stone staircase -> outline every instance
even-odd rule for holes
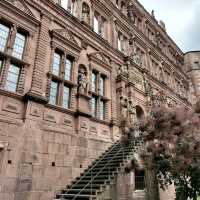
[[[130,138],[126,144],[121,141],[116,142],[110,147],[97,159],[77,178],[72,182],[72,184],[58,194],[56,196],[55,200],[96,200],[99,194],[100,194],[105,190],[106,186],[110,184],[114,178],[127,163],[133,155],[133,154],[141,145],[141,138]]]

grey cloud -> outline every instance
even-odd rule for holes
[[[165,22],[166,26],[167,32],[183,51],[187,51],[200,49],[200,12],[198,12],[200,9],[200,1],[198,0],[139,0],[142,5],[143,5],[150,13],[153,8],[155,11],[155,15],[158,20],[162,20]]]

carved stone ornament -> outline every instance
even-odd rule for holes
[[[118,72],[118,76],[121,76],[127,79],[129,77],[129,73],[128,66],[124,65],[123,65],[119,67]]]
[[[125,97],[120,97],[120,106],[121,110],[120,108],[121,112],[121,115],[122,119],[127,119],[128,115],[128,99]]]
[[[137,119],[136,112],[136,106],[131,102],[133,101],[129,101],[128,112],[129,110],[129,120],[131,125],[135,125],[133,124],[136,123]]]
[[[29,9],[24,0],[8,0],[11,4],[15,6],[20,10],[32,16],[33,18],[34,16],[31,10]]]
[[[135,48],[134,47],[131,57],[133,61],[133,62],[140,66],[142,65],[142,57],[140,52]]]

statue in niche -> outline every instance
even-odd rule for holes
[[[90,9],[88,5],[84,2],[82,5],[82,21],[87,22],[85,23],[90,24]]]
[[[133,48],[133,51],[131,57],[134,62],[138,65],[141,66],[142,64],[142,57],[141,53],[137,48]]]
[[[78,93],[87,94],[88,87],[87,74],[86,70],[81,66],[78,72]]]
[[[132,101],[129,101],[129,115],[130,119],[128,120],[130,120],[130,124],[133,125],[135,122],[136,124],[137,119],[136,114],[136,108],[134,104],[133,105]]]
[[[120,101],[121,111],[121,115],[122,119],[127,119],[128,115],[128,102],[127,98],[120,97]]]

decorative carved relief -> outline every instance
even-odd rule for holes
[[[34,105],[31,105],[30,115],[34,116],[39,117],[41,116],[41,112],[40,108]]]
[[[73,35],[71,31],[66,28],[64,29],[55,29],[52,31],[60,35],[61,35],[66,39],[75,44],[78,45],[78,44]]]

